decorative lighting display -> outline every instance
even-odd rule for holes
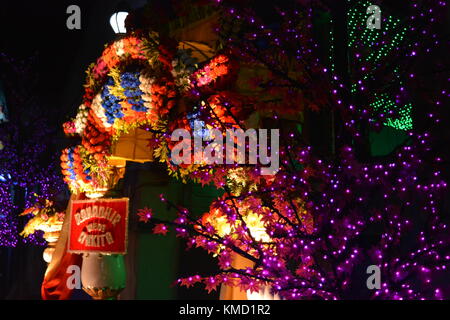
[[[375,94],[376,101],[370,106],[377,112],[388,114],[392,110],[398,110],[398,115],[395,119],[390,117],[385,120],[384,125],[400,130],[403,130],[407,131],[413,129],[412,117],[411,119],[412,104],[408,104],[402,107],[398,107],[395,102],[389,99],[387,95],[383,95],[379,97]]]
[[[43,197],[50,199],[63,190],[62,178],[54,171],[54,165],[42,168],[38,160],[40,154],[46,150],[44,144],[38,145],[34,145],[30,152],[36,152],[33,155],[29,154],[27,159],[18,156],[16,146],[8,142],[0,152],[0,162],[2,166],[0,185],[0,201],[1,205],[0,212],[0,246],[14,247],[21,241],[38,245],[44,245],[45,241],[42,238],[42,232],[37,232],[32,234],[28,237],[20,240],[19,233],[19,214],[21,209],[32,207],[38,199],[36,193],[37,191]],[[12,132],[13,123],[9,122],[8,133]],[[31,214],[24,217],[25,222],[33,217]],[[17,202],[18,197],[23,197],[23,201]]]
[[[181,95],[187,101],[194,100],[204,93],[226,86],[234,75],[232,71],[235,64],[224,54],[218,55],[200,65],[195,64],[196,60],[190,56],[190,50],[178,49],[176,42],[162,43],[154,32],[146,35],[142,32],[136,32],[107,46],[99,60],[89,68],[83,104],[79,108],[77,116],[71,121],[64,124],[64,129],[67,135],[81,135],[82,145],[64,150],[61,159],[61,164],[66,182],[73,193],[94,191],[107,188],[113,167],[108,162],[112,155],[112,145],[123,134],[140,127],[152,131],[155,137],[154,157],[168,164],[169,172],[173,175],[185,176],[199,166],[177,167],[170,163],[168,155],[171,144],[170,137],[166,134],[170,129],[168,123],[170,113]],[[213,106],[209,118],[214,115],[215,119],[231,122],[236,122],[233,118],[225,114],[222,104],[228,104],[227,99],[238,99],[236,95],[222,93],[211,97],[209,101],[202,101],[203,105]],[[188,128],[189,122],[185,113],[185,121],[184,125]],[[170,126],[181,123],[173,121]],[[236,108],[234,116],[239,115]]]
[[[26,237],[28,237],[33,234],[37,231],[42,231],[50,233],[60,231],[61,229],[65,214],[64,212],[56,212],[52,202],[46,199],[38,199],[34,206],[26,209],[21,215],[24,216],[31,215],[33,216],[28,222],[24,229],[20,235]]]
[[[432,125],[426,132],[412,126],[411,110],[416,104],[411,94],[416,89],[410,79],[419,80],[408,67],[411,61],[419,58],[420,48],[437,48],[441,43],[432,35],[419,44],[405,44],[407,39],[432,33],[446,1],[430,1],[420,6],[414,0],[411,5],[412,17],[433,22],[422,29],[405,28],[399,20],[383,13],[382,30],[360,30],[366,26],[365,6],[352,8],[349,15],[350,54],[354,57],[350,70],[350,85],[343,83],[341,75],[335,73],[337,61],[329,72],[317,56],[318,46],[314,38],[312,2],[289,1],[277,4],[270,17],[263,17],[252,10],[258,1],[249,0],[244,3],[223,0],[215,4],[222,14],[219,45],[227,49],[199,64],[187,63],[186,51],[178,50],[176,42],[161,39],[155,34],[133,33],[107,46],[102,55],[89,69],[83,103],[73,121],[64,125],[67,134],[80,134],[81,145],[66,149],[61,157],[64,178],[73,193],[93,191],[107,187],[113,143],[126,131],[135,128],[143,128],[154,134],[148,143],[155,160],[166,164],[170,174],[184,181],[190,180],[222,189],[224,194],[212,202],[208,211],[199,218],[161,194],[161,200],[178,213],[173,221],[162,220],[151,208],[139,210],[140,221],[152,224],[154,234],[166,234],[171,229],[191,247],[201,247],[216,258],[220,272],[208,275],[188,275],[178,280],[178,284],[189,287],[200,283],[208,293],[222,285],[252,293],[266,290],[282,299],[350,299],[362,280],[359,267],[375,265],[381,269],[381,286],[375,290],[366,290],[367,299],[443,299],[450,296],[450,288],[440,280],[447,277],[450,264],[450,236],[443,216],[448,188],[444,158],[436,147],[442,142]],[[176,165],[170,161],[169,155],[174,146],[169,135],[176,129],[185,129],[193,133],[192,123],[200,122],[208,129],[246,128],[251,116],[259,116],[256,126],[280,129],[280,170],[274,175],[260,175],[260,165],[182,164]],[[286,120],[294,119],[299,123],[304,110],[339,112],[344,124],[343,129],[352,139],[336,138],[337,151],[326,157],[318,156],[314,147],[305,143],[295,126],[286,126]],[[359,130],[363,124],[378,130],[382,124],[408,131],[408,143],[399,147],[387,158],[362,160],[355,146],[366,137]],[[252,267],[233,267],[232,260],[237,255],[247,259]],[[439,124],[439,110],[433,109],[431,119],[433,125]],[[238,81],[246,83],[251,94],[239,92]],[[444,89],[436,88],[437,101],[448,95]],[[258,68],[258,73],[244,72],[246,65]]]
[[[178,215],[174,221],[162,221],[155,211],[147,223],[174,229],[177,236],[185,239],[190,247],[201,247],[216,257],[220,271],[212,275],[192,274],[177,280],[183,286],[201,285],[208,292],[224,285],[252,293],[270,288],[270,293],[284,299],[334,299],[355,298],[353,288],[365,285],[366,278],[361,279],[360,266],[377,265],[381,271],[381,285],[379,289],[367,290],[365,298],[380,299],[444,299],[450,296],[450,288],[441,280],[447,277],[450,260],[448,227],[443,216],[448,185],[445,179],[443,157],[436,148],[440,136],[412,128],[411,111],[413,104],[412,83],[398,73],[420,55],[410,55],[407,39],[432,32],[435,24],[426,24],[424,29],[406,28],[396,19],[385,14],[385,31],[364,31],[364,36],[357,34],[357,30],[366,26],[365,10],[351,11],[350,25],[356,28],[350,35],[350,47],[355,59],[350,75],[356,85],[356,91],[342,83],[340,76],[323,68],[315,54],[316,45],[311,33],[311,7],[296,2],[277,6],[269,24],[251,10],[251,1],[244,4],[224,0],[217,5],[225,15],[221,31],[224,35],[222,40],[238,60],[270,70],[268,76],[250,80],[283,102],[275,104],[264,95],[251,102],[256,110],[271,110],[275,127],[282,128],[280,152],[281,169],[275,176],[267,177],[259,175],[258,167],[242,167],[237,173],[223,165],[189,172],[190,177],[224,189],[225,194],[211,204],[209,211],[200,220],[162,195],[161,200],[177,211]],[[318,158],[313,147],[303,144],[294,131],[283,127],[281,120],[288,113],[290,100],[299,101],[296,94],[302,94],[304,108],[326,108],[329,101],[340,111],[347,131],[357,142],[365,138],[358,129],[362,123],[377,129],[381,123],[408,132],[408,143],[398,148],[385,159],[360,160],[353,145],[344,145],[331,160]],[[447,5],[445,1],[432,1],[425,3],[411,2],[411,16],[436,23],[441,18],[439,12]],[[211,117],[211,105],[204,99],[205,105],[196,109],[196,117],[212,127],[227,125]],[[252,267],[235,268],[232,264],[232,257],[237,254],[252,262]],[[439,47],[435,36],[425,38],[417,48]],[[383,74],[393,75],[393,86],[383,78]],[[254,226],[264,231],[264,237],[256,237]],[[232,100],[224,111],[230,112],[236,102]],[[369,90],[365,86],[374,81],[379,85]],[[399,56],[403,59],[401,65],[392,65]],[[355,102],[346,101],[345,96],[356,97]],[[441,98],[442,88],[432,91]],[[383,35],[394,40],[384,44]],[[282,96],[286,86],[291,96]],[[381,49],[373,54],[369,51],[375,48]],[[249,220],[248,212],[257,220]],[[384,69],[389,67],[390,73],[383,73]],[[433,121],[438,111],[433,109]],[[397,99],[396,89],[402,93]]]
[[[12,247],[16,245],[17,241],[17,222],[12,213],[15,211],[15,207],[12,201],[11,192],[11,184],[10,182],[12,177],[10,172],[4,169],[0,169],[0,239],[0,246],[5,246]],[[6,114],[6,101],[0,81],[0,124],[7,121]],[[8,153],[7,148],[5,151],[5,146],[3,141],[5,137],[0,135],[0,157],[4,152]]]
[[[407,26],[398,18],[383,12],[381,29],[370,29],[365,26],[367,18],[366,9],[372,4],[368,1],[361,1],[351,6],[348,13],[348,46],[351,57],[350,62],[354,71],[351,86],[351,91],[353,95],[359,95],[368,90],[363,83],[377,81],[375,74],[383,71],[394,76],[385,80],[393,86],[397,83],[402,86],[402,78],[397,69],[393,68],[389,71],[388,69],[384,69],[387,62],[395,56],[395,52],[399,50],[400,46],[412,46],[406,42]],[[383,93],[383,98],[378,97],[376,93],[368,99],[374,101],[369,104],[376,115],[384,114],[390,110],[394,111],[400,116],[396,118],[384,118],[383,124],[399,130],[411,130],[413,125],[411,115],[412,107],[412,103],[405,103],[403,106],[393,102],[396,98],[390,98],[387,93]],[[365,94],[370,96],[370,92]]]
[[[408,28],[403,27],[400,19],[387,15],[382,18],[382,30],[367,28],[365,24],[367,17],[366,10],[372,4],[368,1],[359,1],[351,7],[348,13],[348,37],[349,35],[348,47],[353,48],[357,46],[364,46],[371,49],[365,58],[371,63],[376,65],[393,50],[397,47],[402,44]]]
[[[49,199],[63,190],[64,184],[54,165],[54,161],[42,162],[43,155],[49,153],[48,144],[53,133],[49,128],[40,108],[34,104],[35,99],[28,83],[33,83],[36,79],[29,79],[31,65],[30,60],[21,61],[15,60],[5,55],[0,55],[1,61],[5,67],[2,71],[7,75],[8,82],[4,81],[5,92],[8,96],[8,103],[11,112],[6,123],[0,123],[0,247],[15,247],[20,241],[36,245],[44,245],[45,241],[42,237],[42,232],[37,232],[24,239],[19,236],[21,225],[31,219],[33,215],[27,215],[19,218],[20,213],[26,208],[32,207],[38,199],[36,194]],[[25,119],[35,125],[34,127],[23,123]],[[30,110],[40,110],[37,112],[30,112]],[[26,134],[22,129],[27,128]],[[25,109],[28,114],[24,115]]]
[[[0,199],[1,204],[0,213],[0,246],[13,247],[17,245],[18,239],[18,223],[17,219],[14,215],[16,208],[13,203],[11,195],[11,185],[7,183],[9,179],[3,179],[0,183]]]
[[[3,91],[1,81],[0,84],[0,124],[7,121],[7,109],[5,96]]]

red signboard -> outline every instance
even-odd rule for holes
[[[70,227],[68,251],[74,253],[83,253],[88,252],[118,254],[125,254],[127,246],[128,226],[128,198],[123,198],[119,199],[105,199],[83,200],[75,200],[70,203]]]

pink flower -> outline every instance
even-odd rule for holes
[[[94,73],[97,77],[101,77],[101,76],[105,75],[108,70],[108,67],[106,63],[103,59],[98,59],[97,63],[93,69]]]
[[[208,292],[209,294],[211,291],[215,291],[220,283],[221,282],[219,278],[215,277],[210,277],[205,280],[205,288]]]
[[[146,207],[142,209],[139,209],[137,213],[140,218],[139,217],[139,221],[143,221],[146,223],[152,218],[153,214],[153,210]]]
[[[155,225],[155,226],[152,231],[153,231],[154,234],[159,234],[166,235],[168,231],[168,230],[167,226],[161,223],[162,224],[159,224]]]
[[[231,266],[231,257],[228,252],[224,252],[223,254],[219,256],[218,261],[219,259],[219,267],[224,270],[226,270],[230,268]]]
[[[185,286],[188,288],[192,286],[196,283],[200,282],[202,278],[198,275],[197,275],[186,278],[180,279],[179,278],[178,282],[181,286]]]

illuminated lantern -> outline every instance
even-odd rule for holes
[[[43,254],[43,258],[46,263],[49,264],[51,260],[56,247],[56,244],[59,238],[61,231],[63,223],[63,221],[60,221],[56,219],[52,219],[55,220],[53,223],[49,223],[41,228],[44,232],[44,238],[48,244],[46,249],[44,250]]]
[[[149,139],[152,138],[152,134],[145,130],[137,128],[132,130],[128,133],[121,135],[117,142],[114,143],[112,147],[112,155],[109,159],[109,164],[115,163],[114,164],[126,161],[140,162],[141,163],[151,161],[153,160],[153,153],[151,149],[148,145],[149,143]]]

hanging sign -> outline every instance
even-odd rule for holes
[[[69,236],[68,251],[74,253],[84,253],[91,252],[109,254],[125,254],[127,246],[128,226],[128,198],[123,198],[119,199],[104,199],[82,200],[75,200],[70,203],[70,231]]]

